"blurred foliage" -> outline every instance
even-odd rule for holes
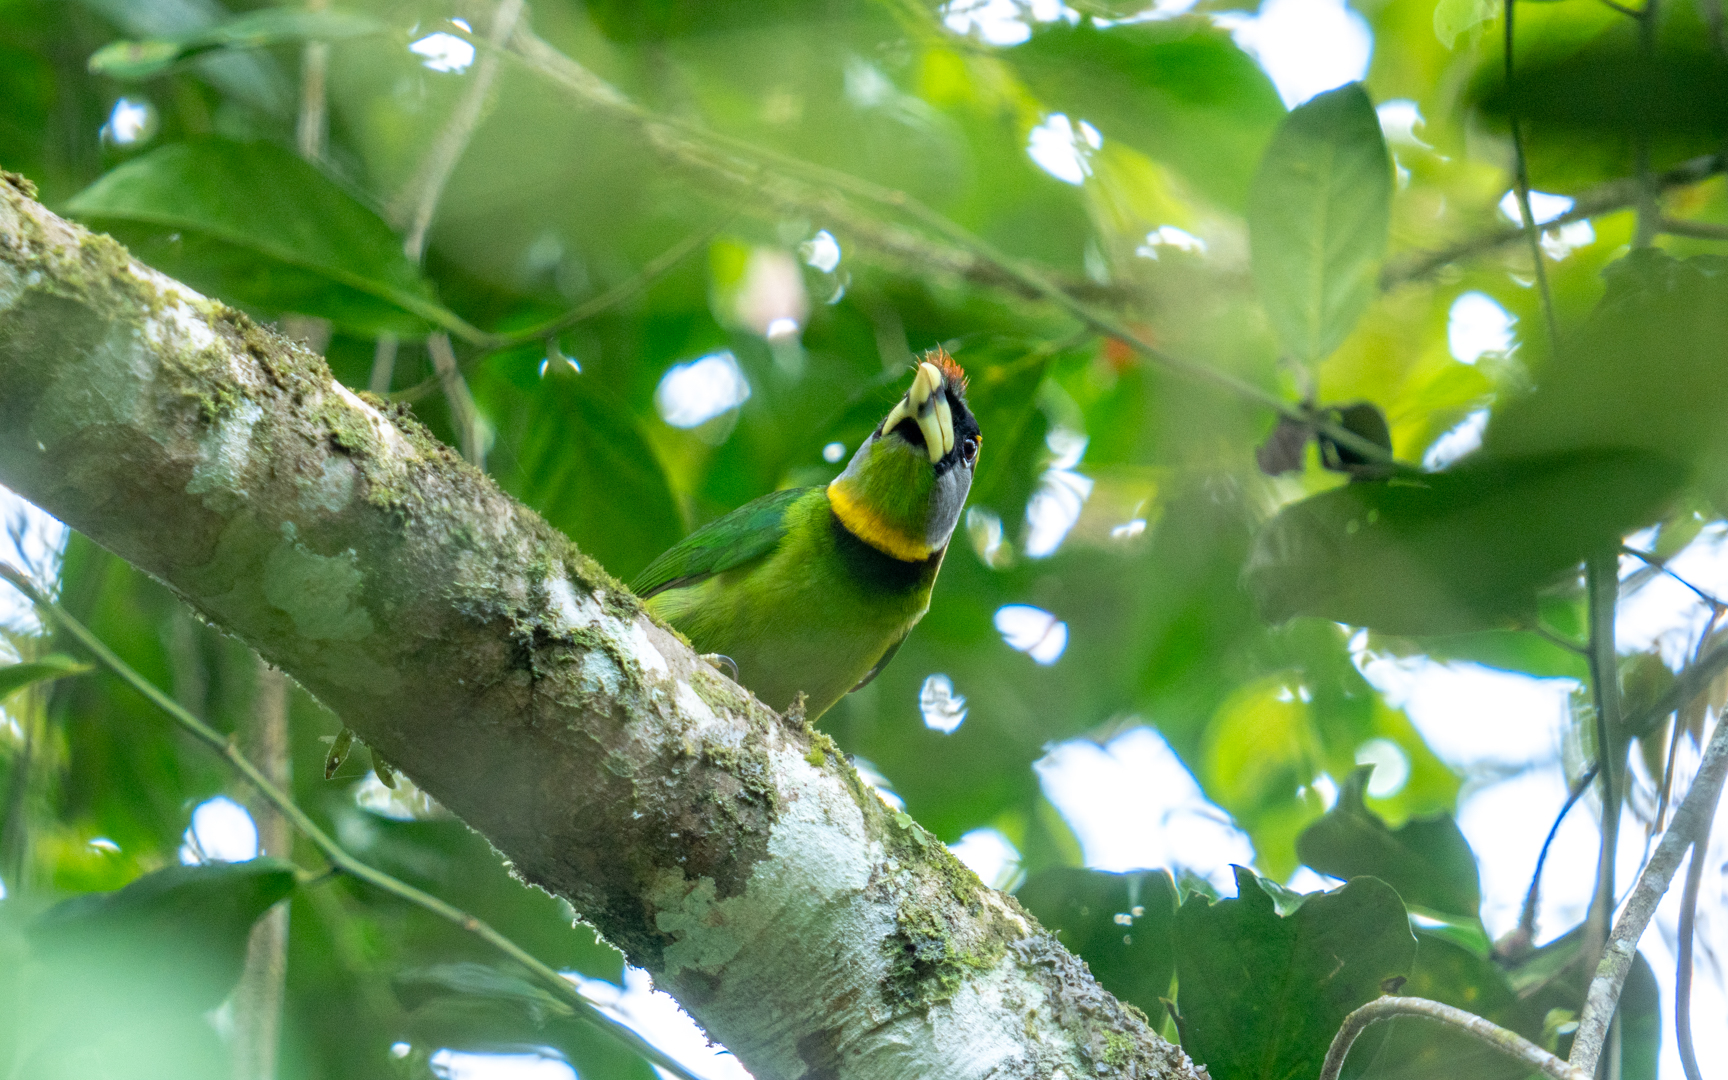
[[[689,530],[778,487],[826,482],[895,398],[912,356],[941,342],[964,363],[987,447],[929,614],[882,675],[822,719],[844,749],[878,769],[916,819],[945,841],[993,827],[1019,851],[1022,901],[1118,994],[1167,1026],[1217,1078],[1312,1075],[1340,1018],[1394,978],[1556,1047],[1582,995],[1577,930],[1539,949],[1490,949],[1473,856],[1451,817],[1461,780],[1361,672],[1371,657],[1423,657],[1586,681],[1580,560],[1647,526],[1658,559],[1720,529],[1728,498],[1725,358],[1727,189],[1718,171],[1664,194],[1662,212],[1701,226],[1635,250],[1630,194],[1588,224],[1544,234],[1559,342],[1549,340],[1527,245],[1499,243],[1516,111],[1537,188],[1577,196],[1720,149],[1728,131],[1728,62],[1703,0],[1668,0],[1650,36],[1597,0],[1520,5],[1513,79],[1506,79],[1499,5],[1454,0],[1359,3],[1375,41],[1368,76],[1291,110],[1228,28],[1250,13],[1228,0],[1150,19],[1143,0],[1014,5],[1025,25],[1002,46],[967,28],[980,5],[885,1],[541,0],[523,15],[536,34],[708,149],[682,156],[507,57],[486,95],[470,101],[493,5],[372,0],[314,10],[215,0],[0,0],[0,165],[32,178],[51,207],[116,234],[147,262],[318,345],[347,386],[397,394],[453,446],[461,419],[439,394],[426,335],[449,331],[479,413],[488,472],[625,580]],[[157,1076],[226,1075],[221,1044],[201,1015],[231,982],[235,934],[287,880],[268,864],[176,871],[192,808],[238,784],[111,675],[80,670],[70,643],[15,627],[1,671],[0,1071],[47,1046],[32,1075]],[[282,1076],[427,1076],[432,1049],[555,1048],[586,1077],[648,1073],[443,921],[340,879],[292,889]],[[319,765],[339,722],[298,691],[290,704],[295,799],[361,857],[476,913],[553,965],[616,982],[623,962],[560,902],[518,884],[486,843],[409,791],[384,792],[356,760],[326,783]],[[1094,871],[1032,768],[1056,741],[1111,737],[1150,724],[1255,851],[1235,898],[1215,902],[1185,865],[1117,875]],[[63,602],[129,662],[219,729],[239,733],[255,692],[251,654],[188,615],[160,585],[74,535],[57,570]],[[1255,462],[1275,423],[1263,404],[1172,372],[957,256],[956,237],[808,171],[831,169],[902,193],[1120,317],[1157,347],[1342,423],[1418,467],[1391,471],[1293,418],[1280,425],[1266,475]],[[40,927],[125,906],[165,881],[154,902],[216,926],[193,947],[221,976],[160,995],[153,962],[119,948],[98,970],[54,958]],[[1350,1058],[1350,1076],[1515,1075],[1473,1042],[1402,1020],[1370,1032]],[[19,1004],[72,976],[142,1000],[139,1011],[26,1048]],[[665,422],[666,373],[703,356],[729,356],[749,392],[691,428]],[[1623,1004],[1621,1077],[1654,1075],[1655,987],[1639,967]],[[421,258],[402,246],[452,116],[477,117],[449,168]],[[1048,663],[1010,648],[993,619],[1011,603],[1048,611],[1067,645]],[[1471,293],[1506,313],[1508,345],[1456,355],[1453,306]],[[923,721],[925,680],[939,673],[963,700],[964,721],[948,735]],[[1350,884],[1306,900],[1282,886],[1301,864]],[[1357,759],[1391,752],[1409,768],[1380,796]],[[1629,665],[1625,692],[1650,698],[1665,684],[1655,654]],[[1640,744],[1654,777],[1668,750],[1654,735]],[[1417,273],[1425,255],[1458,245],[1462,256]],[[814,175],[818,198],[773,183]]]

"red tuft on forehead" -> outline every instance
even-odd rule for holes
[[[945,349],[938,345],[924,354],[922,360],[936,365],[943,375],[947,384],[963,394],[967,388],[968,378],[964,370]]]

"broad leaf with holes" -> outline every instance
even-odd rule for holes
[[[1417,948],[1405,909],[1395,891],[1375,878],[1360,878],[1332,892],[1298,896],[1242,867],[1236,867],[1238,897],[1216,902],[1190,895],[1176,915],[1177,973],[1184,1049],[1217,1080],[1290,1080],[1317,1075],[1330,1042],[1347,1013],[1380,995],[1388,980],[1409,977]],[[1358,1041],[1359,1051],[1372,1053],[1375,1032]]]

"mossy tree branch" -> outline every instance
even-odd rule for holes
[[[763,1080],[785,1077],[1196,1077],[1189,1061],[1095,983],[1084,968],[1010,899],[988,889],[917,825],[903,828],[825,739],[800,720],[778,717],[700,660],[591,559],[400,412],[341,387],[318,357],[131,259],[121,246],[50,214],[20,177],[0,179],[0,481],[168,585],[193,607],[300,681],[386,758],[505,853],[522,879],[565,898]]]

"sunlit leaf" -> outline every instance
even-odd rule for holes
[[[1409,976],[1417,950],[1402,902],[1390,887],[1374,878],[1359,878],[1334,891],[1292,899],[1278,886],[1241,867],[1236,868],[1238,897],[1214,903],[1194,895],[1185,900],[1176,917],[1177,970],[1184,1050],[1220,1080],[1274,1080],[1317,1075],[1329,1044],[1348,1012],[1379,996],[1386,979]],[[1376,1040],[1372,1034],[1359,1040],[1357,1052],[1371,1056]],[[1296,908],[1280,916],[1278,900]]]
[[[402,254],[400,241],[382,220],[301,158],[266,142],[241,143],[209,137],[164,146],[121,164],[73,198],[66,209],[98,224],[142,227],[169,233],[141,253],[164,269],[230,299],[272,310],[324,316],[360,331],[407,330],[426,323],[461,330],[467,324],[437,303],[430,286]],[[175,229],[193,235],[175,240]]]
[[[1408,906],[1475,920],[1480,907],[1480,887],[1474,854],[1450,815],[1410,820],[1394,831],[1365,804],[1365,792],[1373,770],[1366,768],[1355,771],[1341,786],[1337,802],[1327,814],[1305,830],[1296,843],[1302,862],[1321,873],[1343,879],[1372,875],[1392,886]]]
[[[1318,95],[1291,112],[1266,151],[1249,193],[1248,216],[1253,273],[1261,301],[1285,348],[1298,359],[1313,362],[1324,358],[1340,344],[1377,293],[1377,272],[1387,246],[1392,185],[1390,159],[1373,104],[1359,83]]]
[[[1160,999],[1169,997],[1175,965],[1173,930],[1178,894],[1168,871],[1160,870],[1121,874],[1069,867],[1052,869],[1031,878],[1016,891],[1016,897],[1069,949],[1081,956],[1107,990],[1157,1019],[1164,1009]]]

